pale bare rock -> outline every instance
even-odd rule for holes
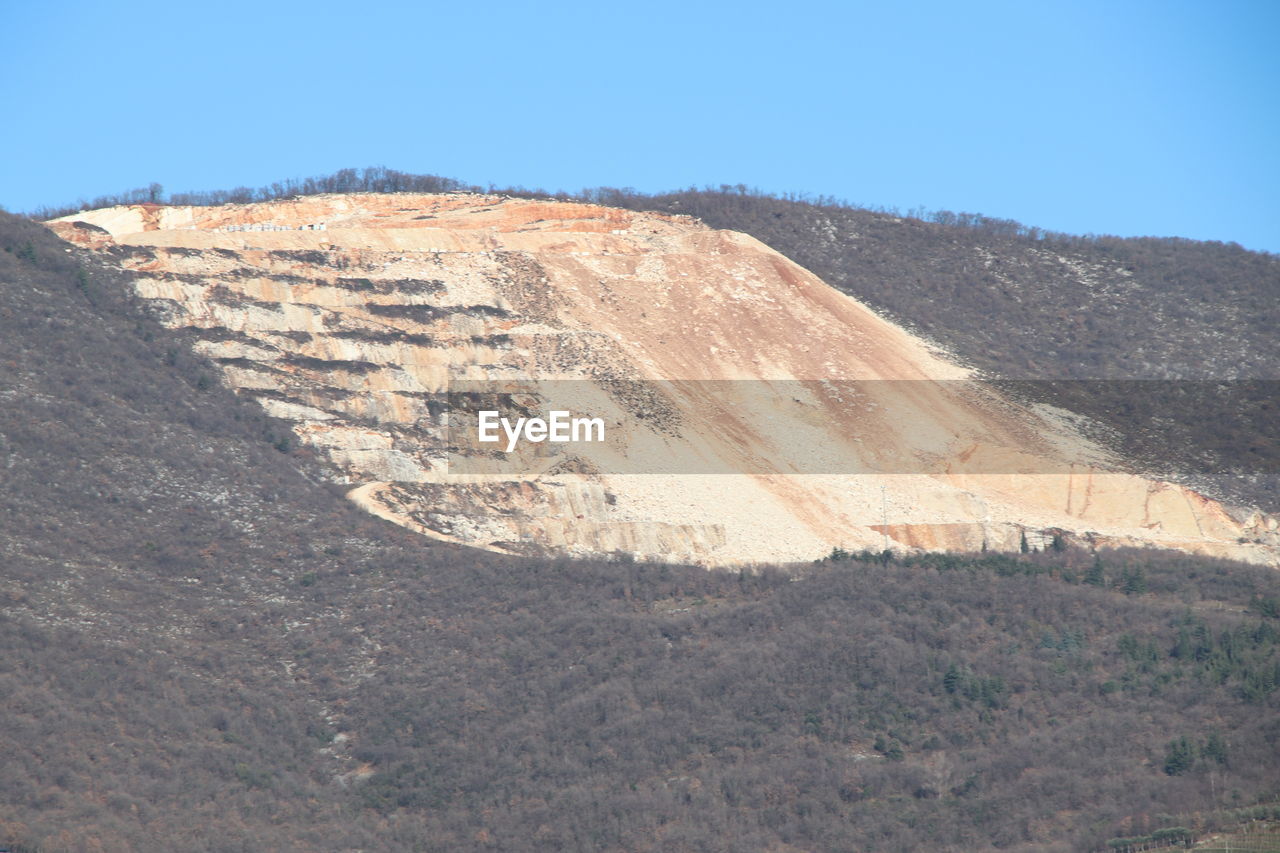
[[[1101,545],[1150,545],[1276,565],[1280,549],[1276,518],[1228,509],[1184,487],[1106,470],[1114,460],[1083,437],[1072,419],[1047,407],[1023,407],[967,380],[969,369],[747,235],[711,229],[688,217],[626,211],[584,204],[470,195],[356,194],[204,208],[139,205],[78,213],[49,223],[56,232],[135,272],[137,293],[164,309],[165,322],[200,332],[199,351],[222,365],[226,381],[293,425],[296,438],[331,462],[336,480],[355,485],[350,498],[370,512],[428,536],[503,552],[626,555],[720,566],[814,559],[838,545],[849,549],[1017,550],[1023,539],[1040,546],[1055,533]],[[574,405],[609,423],[609,438],[594,456],[568,465],[528,452],[519,474],[451,474],[442,399],[451,382],[580,379]],[[664,380],[645,401],[629,400],[608,383],[617,380]],[[722,396],[708,396],[703,383],[752,379],[725,384]],[[690,474],[700,464],[735,474]]]

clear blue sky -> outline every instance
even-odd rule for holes
[[[874,2],[485,3],[85,2],[6,3],[0,33],[0,204],[15,212],[160,182],[169,191],[227,188],[371,165],[446,175],[474,183],[568,189],[609,184],[650,191],[723,183],[834,196],[865,204],[981,212],[1055,230],[1233,240],[1251,248],[1280,251],[1280,2]]]

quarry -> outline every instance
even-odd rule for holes
[[[1012,551],[1059,536],[1094,547],[1149,546],[1275,565],[1280,561],[1277,519],[1251,509],[1226,506],[1181,485],[1142,477],[1084,436],[1066,413],[1017,402],[976,383],[970,368],[746,234],[712,229],[687,216],[635,212],[582,203],[457,193],[328,195],[216,207],[129,205],[78,213],[47,223],[56,233],[131,276],[132,286],[167,325],[194,335],[196,350],[219,366],[223,382],[288,423],[299,444],[314,452],[362,509],[428,537],[506,553],[617,556],[729,566],[814,560],[837,547],[849,549]],[[515,460],[495,460],[482,448],[458,446],[450,422],[449,394],[464,386],[492,391],[540,382],[564,383],[556,411],[591,414],[602,438],[588,454],[546,453],[547,441],[501,442]],[[541,401],[535,388],[523,406],[531,414]]]

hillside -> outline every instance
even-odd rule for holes
[[[322,480],[316,459],[287,439],[289,427],[217,383],[218,366],[192,354],[189,333],[162,327],[130,293],[131,283],[32,224],[0,213],[0,567],[0,755],[0,842],[18,850],[663,849],[1085,850],[1171,826],[1211,827],[1221,809],[1273,800],[1280,792],[1276,663],[1280,589],[1273,570],[1185,556],[1116,551],[1100,561],[1076,549],[1035,555],[836,560],[796,573],[710,573],[693,567],[516,558],[438,544],[362,514]]]
[[[1280,256],[1248,251],[1236,245],[1165,238],[1084,237],[1046,232],[1006,220],[941,212],[921,217],[772,197],[726,188],[651,196],[616,190],[596,191],[589,196],[609,205],[694,215],[714,227],[741,230],[783,253],[838,288],[953,351],[988,376],[1022,380],[1021,391],[1095,418],[1116,450],[1139,461],[1144,469],[1232,501],[1280,510],[1280,352],[1275,345],[1275,329],[1280,327]]]
[[[1277,563],[1277,521],[1245,508],[1226,507],[1178,485],[1142,477],[1095,446],[1069,420],[971,379],[953,355],[936,349],[747,235],[714,230],[686,216],[648,214],[565,201],[517,200],[485,194],[327,194],[218,207],[127,205],[77,213],[49,223],[57,232],[135,275],[137,293],[152,301],[169,325],[196,331],[198,349],[219,362],[225,382],[293,424],[295,438],[332,463],[354,500],[376,514],[436,538],[510,552],[634,557],[728,565],[814,559],[836,546],[1011,551],[1065,534],[1097,547],[1147,544],[1269,564]],[[614,442],[555,458],[540,451],[516,463],[457,446],[460,386],[485,399],[526,378],[542,383],[521,411],[573,408],[609,423]]]
[[[635,210],[692,215],[713,227],[747,233],[873,309],[947,349],[986,376],[1030,380],[1012,392],[1089,415],[1098,426],[1095,437],[1157,477],[1187,484],[1214,498],[1280,512],[1280,402],[1280,362],[1272,332],[1280,323],[1280,258],[1227,244],[1167,238],[1080,237],[972,214],[873,211],[827,200],[783,199],[728,186],[655,195],[606,188],[555,197]],[[174,194],[174,204],[220,205],[326,193],[482,191],[453,179],[373,168],[237,190]],[[158,185],[126,194],[101,198],[76,207],[38,211],[39,219],[162,197]],[[500,191],[516,198],[547,198],[545,191],[514,188]]]

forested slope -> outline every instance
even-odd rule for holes
[[[36,224],[0,216],[0,501],[0,716],[0,841],[21,850],[662,849],[1078,850],[1179,825],[1202,828],[1222,809],[1272,801],[1280,790],[1279,588],[1271,571],[1227,563],[1139,553],[937,557],[904,562],[844,556],[801,570],[722,574],[681,566],[513,560],[431,544],[362,515],[322,484],[276,425],[211,381],[212,372],[128,299],[122,282],[88,266]]]

